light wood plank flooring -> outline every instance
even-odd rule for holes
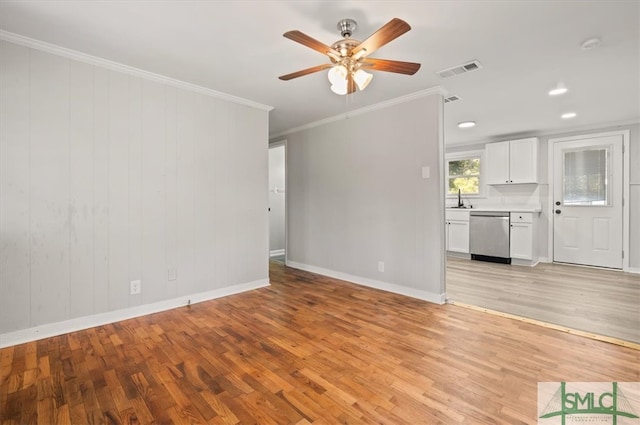
[[[541,263],[534,267],[527,267],[469,260],[449,257],[447,261],[447,294],[450,300],[551,323],[588,332],[640,343],[640,275],[608,270],[557,264]]]
[[[272,262],[270,287],[164,312],[0,350],[0,421],[1,425],[41,423],[176,424],[188,423],[233,424],[536,424],[537,381],[639,381],[640,351],[634,350],[452,305],[441,306],[300,271]]]

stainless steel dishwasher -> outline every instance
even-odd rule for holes
[[[495,212],[473,211],[470,214],[470,231],[469,241],[471,258],[475,260],[491,261],[511,264],[510,251],[510,216],[508,212]]]

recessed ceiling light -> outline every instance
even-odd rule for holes
[[[582,50],[590,50],[599,47],[601,43],[600,39],[596,37],[585,40],[581,45]]]
[[[458,123],[458,127],[461,128],[470,128],[475,126],[476,125],[475,121],[464,121],[466,122],[462,122]]]
[[[570,119],[575,117],[578,115],[574,112],[569,112],[561,115],[561,118],[564,119]]]
[[[551,96],[555,96],[563,94],[567,92],[569,90],[565,87],[558,87],[549,91],[548,94]]]

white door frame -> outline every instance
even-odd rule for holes
[[[284,158],[285,180],[285,194],[284,192],[285,200],[284,222],[285,244],[285,265],[288,260],[288,206],[289,178],[287,170],[288,169],[287,162],[287,139],[282,139],[268,144],[268,149],[284,146]],[[270,226],[268,226],[268,232],[267,239],[269,242],[270,234]],[[270,258],[270,251],[268,247],[267,257]]]
[[[622,193],[623,199],[623,239],[622,248],[624,253],[622,270],[629,273],[629,259],[630,237],[629,227],[630,219],[630,207],[629,198],[630,194],[629,155],[629,142],[630,130],[619,130],[614,131],[557,138],[549,138],[547,147],[548,159],[547,167],[548,169],[548,200],[547,211],[549,219],[548,228],[548,245],[549,261],[553,263],[554,253],[554,227],[553,223],[554,217],[554,154],[554,149],[555,143],[618,135],[622,135],[623,154],[623,189]]]

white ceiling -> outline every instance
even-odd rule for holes
[[[276,107],[270,114],[270,135],[355,109],[438,86],[462,99],[445,105],[445,141],[456,144],[640,121],[640,1],[470,1],[149,1],[14,1],[0,0],[0,29]],[[277,76],[327,62],[326,56],[282,37],[282,33],[295,28],[329,45],[341,38],[335,26],[340,19],[349,17],[359,22],[354,38],[363,40],[394,16],[406,20],[413,29],[370,56],[380,58],[418,62],[423,66],[414,76],[377,72],[368,88],[348,98],[331,93],[325,71],[285,82]],[[476,59],[483,64],[482,70],[446,79],[440,78],[435,72]],[[546,92],[561,82],[570,90],[566,95],[552,99]],[[601,37],[601,47],[582,51],[581,42],[592,37]],[[479,125],[463,131],[455,123],[472,119]],[[561,120],[560,113],[574,111],[579,115],[571,120]]]

